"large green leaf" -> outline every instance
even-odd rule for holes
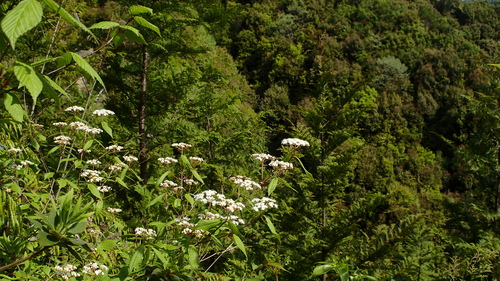
[[[155,25],[151,23],[145,19],[139,16],[135,16],[134,19],[134,21],[138,24],[155,32],[160,36],[161,36],[161,33],[159,28]]]
[[[105,86],[103,81],[101,78],[94,68],[84,59],[79,55],[75,53],[71,53],[71,55],[76,64],[87,74],[98,81],[104,88]]]
[[[237,246],[244,254],[246,258],[248,258],[244,244],[241,239],[237,235],[233,235],[233,238]]]
[[[130,15],[135,15],[148,13],[151,14],[153,13],[153,10],[150,8],[144,6],[138,5],[134,5],[129,8],[129,11]]]
[[[316,266],[313,271],[312,275],[313,277],[318,276],[320,276],[327,273],[335,268],[333,265],[329,264],[324,264],[322,265]]]
[[[197,248],[193,245],[189,245],[188,252],[188,260],[190,265],[193,270],[195,270],[199,268],[199,257]]]
[[[44,3],[50,8],[56,12],[65,20],[72,25],[80,28],[91,35],[95,40],[96,38],[94,34],[93,34],[89,28],[88,28],[82,23],[74,17],[67,11],[52,0],[43,0]]]
[[[25,110],[24,110],[19,101],[15,96],[9,93],[4,93],[4,105],[6,109],[13,118],[16,121],[21,122],[23,121],[23,117],[28,115],[27,114]]]
[[[95,24],[90,27],[90,29],[109,29],[120,26],[120,24],[116,22],[108,21],[104,21]]]
[[[43,87],[43,83],[38,74],[31,66],[18,61],[16,61],[14,67],[14,73],[19,82],[21,87],[23,86],[27,88],[30,93],[35,105],[38,97],[42,91]]]
[[[133,27],[129,26],[122,25],[121,28],[124,29],[124,33],[127,38],[132,41],[137,43],[141,43],[146,44],[146,42],[143,36],[139,31],[139,30]]]
[[[19,4],[6,14],[4,18],[1,23],[1,27],[3,31],[9,40],[11,44],[13,49],[15,49],[15,44],[18,38],[33,28],[42,21],[43,10],[41,4],[36,0],[22,0]]]

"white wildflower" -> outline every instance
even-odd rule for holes
[[[160,163],[168,165],[169,164],[176,163],[179,161],[175,159],[170,157],[161,157],[163,158],[158,158],[158,160]]]
[[[117,213],[122,212],[122,209],[118,208],[114,208],[108,207],[107,210],[109,212],[112,214],[116,214]]]
[[[195,164],[196,164],[200,163],[204,161],[204,159],[199,157],[189,157],[189,158],[191,161],[192,162]]]
[[[116,163],[118,164],[114,164],[109,167],[109,169],[113,172],[117,171],[121,171],[123,168],[127,166],[126,164],[122,163]]]
[[[306,147],[310,146],[309,142],[296,138],[285,138],[287,139],[283,139],[281,143],[283,145],[287,145],[296,148],[302,147]]]
[[[54,126],[59,127],[61,127],[69,125],[65,122],[55,122],[51,124]]]
[[[111,115],[115,115],[115,113],[113,111],[105,109],[99,109],[101,110],[96,110],[91,114],[96,115],[100,117],[103,117]]]
[[[92,150],[88,149],[87,150],[81,149],[76,150],[79,152],[77,153],[91,153],[91,151]]]
[[[238,176],[234,177],[231,177],[230,180],[233,181],[233,182],[246,190],[255,190],[262,189],[261,185],[253,181],[249,178],[242,176]]]
[[[101,163],[99,160],[95,159],[90,159],[92,160],[87,160],[86,163],[90,165],[100,165]]]
[[[99,186],[97,187],[98,191],[103,192],[101,193],[105,193],[108,192],[112,190],[112,187],[105,185],[101,186]]]
[[[260,199],[258,198],[253,198],[251,202],[255,205],[251,208],[255,211],[263,211],[269,208],[278,208],[278,205],[277,205],[275,200],[267,197],[264,197]]]
[[[16,154],[21,152],[24,150],[17,148],[11,148],[6,151],[11,154]]]
[[[62,267],[60,266],[55,266],[54,269],[56,270],[56,274],[60,276],[61,276],[62,279],[67,280],[72,277],[79,277],[80,275],[80,274],[76,272],[77,268],[76,266],[69,264],[67,264]]]
[[[96,275],[94,276],[101,275],[105,275],[105,272],[108,271],[108,267],[104,265],[100,265],[94,262],[90,262],[89,264],[83,267],[83,273],[89,275]]]
[[[135,229],[135,234],[136,236],[140,236],[145,238],[156,237],[156,233],[155,230],[151,229],[147,229],[140,227],[136,228]]]
[[[221,217],[221,215],[207,211],[205,214],[199,214],[198,217],[201,220],[213,220],[220,219]]]
[[[105,149],[113,152],[117,152],[122,150],[123,148],[122,146],[116,145],[111,145],[105,148]]]
[[[171,146],[178,149],[178,150],[182,151],[188,148],[192,147],[192,145],[186,143],[182,143],[182,142],[180,143],[173,143]]]
[[[252,158],[253,157],[262,162],[265,162],[267,160],[271,161],[276,159],[275,157],[269,154],[261,153],[257,154],[252,154]]]
[[[84,128],[83,131],[90,134],[96,135],[102,133],[103,131],[102,129],[90,127],[86,127],[88,128]]]
[[[28,160],[24,160],[19,163],[24,166],[29,166],[34,165],[34,163]]]
[[[198,182],[192,179],[188,179],[184,180],[184,183],[188,185],[194,185],[198,184]]]
[[[101,172],[96,170],[86,169],[82,171],[81,176],[87,178],[87,182],[91,182],[93,183],[100,182],[104,179],[101,176]]]
[[[171,187],[175,187],[178,185],[174,182],[169,180],[167,180],[163,181],[160,185],[160,187],[165,188]]]
[[[138,160],[138,158],[134,156],[130,156],[126,155],[127,156],[123,156],[123,159],[127,162],[131,163],[132,162],[137,162]]]
[[[61,135],[56,137],[55,136],[54,141],[55,143],[61,145],[61,146],[68,145],[70,144],[71,140],[71,138],[67,136]]]
[[[291,163],[278,160],[274,160],[270,162],[269,165],[270,166],[274,167],[276,169],[280,170],[284,170],[293,169],[293,164]]]
[[[65,109],[66,112],[78,112],[86,110],[82,107],[78,106],[72,106]]]

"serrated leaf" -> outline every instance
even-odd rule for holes
[[[51,62],[52,62],[58,59],[59,58],[47,58],[31,63],[30,66],[35,67]]]
[[[129,7],[128,11],[130,15],[135,15],[148,13],[151,14],[153,13],[153,10],[151,8],[140,5],[136,5]]]
[[[4,33],[9,40],[11,44],[13,49],[15,49],[15,44],[19,37],[27,32],[33,28],[41,22],[43,14],[43,10],[41,5],[38,1],[34,0],[22,0],[19,4],[6,14],[1,23],[1,27]]]
[[[88,28],[82,23],[74,17],[66,10],[57,4],[55,1],[51,0],[43,0],[44,3],[50,8],[54,11],[58,13],[62,18],[72,25],[78,27],[88,33],[95,39],[96,39],[95,35],[93,34],[89,28]]]
[[[78,54],[74,53],[71,53],[71,55],[76,64],[87,74],[98,81],[105,89],[105,86],[103,81],[99,75],[89,63]]]
[[[189,245],[188,252],[188,260],[190,265],[193,270],[195,270],[199,268],[199,258],[198,251],[194,245]]]
[[[37,73],[31,66],[18,61],[16,61],[14,67],[14,73],[20,84],[19,86],[21,87],[23,86],[27,88],[30,93],[33,100],[35,104],[38,97],[42,91],[43,87],[43,83]]]
[[[139,246],[130,259],[128,268],[130,272],[132,272],[137,268],[139,267],[143,259],[144,253],[143,255],[144,247],[142,244],[141,246]]]
[[[103,121],[102,120],[101,125],[102,127],[105,132],[112,138],[113,138],[113,133],[111,128],[107,122]]]
[[[245,247],[242,241],[237,235],[233,235],[233,238],[237,246],[244,254],[247,259],[248,259],[248,258]]]
[[[123,29],[124,29],[124,33],[127,38],[132,41],[137,43],[141,43],[146,44],[146,42],[144,38],[137,28],[133,28],[135,27],[121,25],[120,27]]]
[[[15,121],[21,122],[23,121],[23,117],[28,115],[27,114],[25,110],[24,110],[19,101],[15,96],[9,93],[4,93],[4,105],[6,109]]]
[[[267,188],[268,194],[268,196],[270,196],[276,188],[277,187],[278,179],[279,178],[273,178],[270,182]]]
[[[141,26],[142,26],[151,30],[158,34],[160,37],[161,35],[161,33],[159,28],[155,25],[151,23],[145,19],[139,16],[135,16],[134,19],[135,22]]]
[[[115,27],[119,27],[120,25],[119,23],[110,21],[104,21],[97,23],[91,26],[90,29],[110,29]]]

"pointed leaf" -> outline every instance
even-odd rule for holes
[[[133,27],[129,26],[122,25],[120,26],[123,30],[124,28],[124,33],[127,38],[134,42],[139,43],[143,43],[145,44],[146,42],[144,38],[140,33],[139,30]]]
[[[14,67],[14,73],[20,84],[20,87],[24,86],[27,88],[31,95],[35,104],[38,96],[39,96],[43,88],[43,83],[35,70],[31,66],[18,61],[16,61]]]
[[[190,265],[193,270],[195,270],[199,268],[199,258],[198,251],[194,245],[189,245],[188,252],[188,260]]]
[[[9,93],[4,93],[4,105],[6,109],[15,121],[21,122],[23,121],[23,117],[28,115],[27,114],[25,110],[24,110],[19,101],[15,96]]]
[[[113,138],[113,134],[112,130],[108,124],[107,122],[103,121],[102,120],[101,125],[102,127],[105,132],[112,138]]]
[[[160,37],[161,35],[161,33],[159,28],[155,25],[151,23],[145,19],[139,16],[135,16],[134,19],[135,22],[141,26],[142,26],[151,30],[158,34]]]
[[[41,247],[42,246],[51,246],[55,245],[59,243],[59,240],[55,237],[54,236],[47,233],[48,232],[40,231],[37,235],[37,240]]]
[[[6,14],[1,23],[1,27],[3,31],[9,40],[11,44],[13,49],[15,49],[15,44],[18,38],[33,28],[39,23],[41,22],[43,11],[41,4],[35,0],[23,0],[19,4]]]
[[[134,253],[130,259],[129,264],[129,268],[128,266],[129,272],[133,272],[137,267],[139,267],[143,259],[144,253],[143,255],[144,247],[142,244]]]
[[[71,53],[71,55],[76,64],[87,74],[98,81],[103,87],[105,87],[104,83],[99,75],[89,63],[78,54],[74,53]]]
[[[131,6],[128,11],[130,15],[135,15],[148,13],[151,14],[153,13],[153,10],[150,8],[140,5],[133,5],[135,6]]]
[[[323,264],[325,265],[320,265],[315,267],[312,274],[313,277],[320,276],[327,273],[328,272],[334,269],[334,266],[330,264]]]
[[[237,235],[233,235],[234,240],[238,248],[244,253],[246,258],[248,258],[245,247],[242,241]]]
[[[270,217],[264,216],[266,221],[269,228],[272,233],[277,235],[278,233],[276,231],[275,227],[273,223],[269,218]]]
[[[90,29],[109,29],[120,26],[120,24],[116,22],[108,21],[104,21],[95,24],[90,27]]]
[[[268,196],[270,196],[276,188],[278,182],[278,178],[273,178],[269,184],[267,190],[268,188]]]

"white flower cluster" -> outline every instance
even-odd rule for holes
[[[86,110],[82,107],[78,106],[72,106],[65,109],[66,112],[78,112]]]
[[[240,202],[235,202],[233,199],[225,198],[225,195],[220,194],[213,190],[207,190],[195,195],[194,198],[197,201],[214,206],[219,206],[230,212],[237,212],[243,210],[246,206]]]
[[[105,193],[108,192],[112,190],[112,187],[105,185],[101,186],[99,186],[97,187],[98,191],[103,192],[101,193]]]
[[[61,127],[69,125],[65,122],[54,122],[52,125],[57,127]]]
[[[127,156],[123,156],[123,159],[127,162],[131,163],[132,162],[137,162],[138,160],[138,158],[134,156],[130,156],[126,155]]]
[[[101,163],[99,160],[95,159],[90,159],[92,160],[87,160],[86,163],[90,165],[100,165]]]
[[[128,166],[126,164],[122,163],[117,163],[112,165],[108,168],[113,172],[118,171],[121,171],[124,167]]]
[[[171,187],[175,187],[178,186],[177,183],[174,182],[169,180],[164,180],[160,185],[160,187],[165,188]]]
[[[285,138],[287,139],[283,139],[281,143],[282,145],[286,145],[291,146],[295,148],[304,147],[308,147],[311,145],[307,141],[296,138]]]
[[[95,135],[102,133],[103,131],[102,129],[96,128],[91,127],[82,122],[76,121],[77,122],[72,122],[68,125],[72,128],[73,128],[77,131],[81,131]]]
[[[16,148],[11,148],[6,151],[11,154],[16,154],[22,152],[22,149]]]
[[[278,208],[278,205],[277,205],[275,200],[267,197],[264,197],[260,199],[258,198],[253,198],[251,202],[255,205],[251,208],[255,211],[263,211],[269,208]]]
[[[146,238],[156,237],[156,231],[152,229],[147,229],[140,227],[136,228],[135,229],[135,234],[136,236],[140,236]]]
[[[69,145],[71,141],[71,138],[67,136],[61,135],[54,138],[54,143],[58,144],[62,146],[67,145]]]
[[[59,266],[55,266],[54,268],[56,271],[57,275],[61,276],[62,279],[67,280],[71,277],[79,277],[80,275],[80,274],[76,272],[77,268],[76,266],[69,264],[68,264],[63,267]]]
[[[114,214],[121,212],[122,212],[122,209],[118,208],[114,208],[108,207],[107,210],[109,213]]]
[[[173,143],[171,146],[178,149],[182,151],[188,148],[192,147],[192,145],[186,143],[182,143],[183,142],[179,143]]]
[[[293,169],[293,164],[291,163],[278,160],[274,160],[270,162],[269,165],[270,166],[274,167],[276,169],[280,170],[284,170]]]
[[[195,164],[196,164],[200,163],[204,161],[204,159],[199,157],[189,157],[189,158],[191,161],[192,162]]]
[[[28,160],[24,160],[19,163],[24,166],[29,166],[34,165],[34,163]]]
[[[91,153],[91,151],[92,150],[88,149],[87,150],[81,149],[76,150],[79,152],[77,153],[85,153],[83,152],[87,153]]]
[[[232,180],[233,182],[246,190],[257,190],[262,189],[261,185],[253,181],[249,178],[242,176],[238,175],[240,176],[232,177],[230,178],[231,182]]]
[[[185,178],[184,183],[191,186],[194,185],[198,184],[199,182],[196,181],[192,179],[186,179]]]
[[[115,113],[113,111],[105,109],[99,109],[101,110],[96,110],[91,114],[96,115],[100,117],[103,117],[111,115],[115,115]]]
[[[265,162],[267,160],[271,161],[276,159],[275,157],[269,154],[261,153],[257,154],[252,154],[252,158],[253,157],[262,162]]]
[[[113,152],[118,152],[122,150],[123,148],[122,146],[116,145],[111,145],[105,148],[105,149],[110,151]]]
[[[176,163],[179,161],[175,159],[170,157],[161,157],[163,158],[158,158],[158,160],[160,163],[168,165],[169,164]]]
[[[192,235],[196,237],[201,237],[205,235],[207,233],[206,232],[200,229],[195,230],[196,224],[194,224],[189,222],[189,218],[185,217],[181,217],[183,218],[176,218],[175,220],[179,226],[183,228],[183,229],[181,232],[186,235]]]
[[[198,217],[199,219],[204,220],[213,220],[220,219],[230,221],[234,224],[237,225],[243,224],[245,223],[244,220],[235,215],[225,216],[219,214],[213,213],[207,211],[205,214],[199,214]]]
[[[83,267],[83,271],[81,271],[85,274],[98,276],[96,275],[104,275],[106,270],[107,271],[108,271],[108,267],[104,265],[98,265],[97,263],[93,262],[92,262],[87,265]]]
[[[87,182],[91,182],[93,183],[100,182],[104,179],[101,176],[101,172],[96,170],[86,169],[81,173],[81,176],[87,178]]]

